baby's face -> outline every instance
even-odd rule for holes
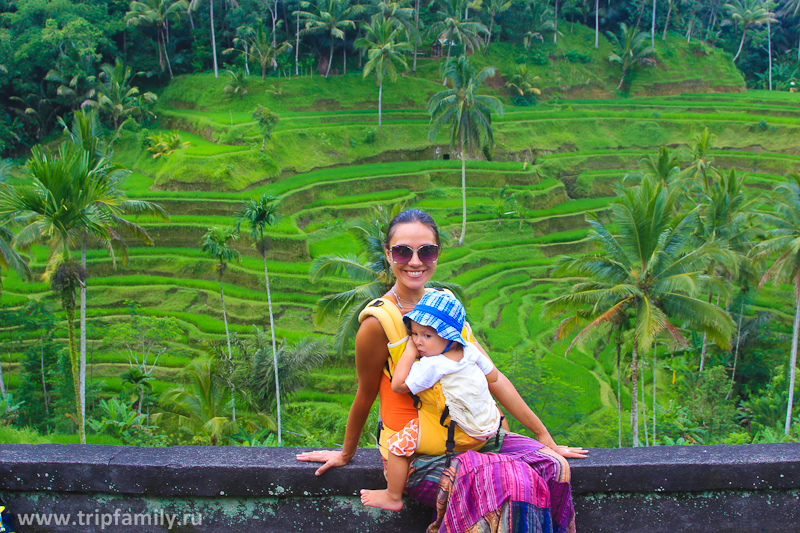
[[[428,326],[423,326],[415,322],[411,321],[411,340],[417,348],[420,355],[424,357],[437,355],[441,354],[446,347],[449,341],[439,336],[435,328]]]

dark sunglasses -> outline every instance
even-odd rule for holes
[[[423,245],[415,250],[409,246],[400,244],[401,245],[395,245],[390,248],[391,259],[394,264],[404,264],[409,262],[413,257],[415,251],[420,261],[427,263],[436,263],[439,255],[439,246],[434,244]]]

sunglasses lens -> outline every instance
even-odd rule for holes
[[[433,263],[437,261],[439,253],[439,247],[436,245],[425,245],[420,247],[417,253],[420,261],[428,263]]]
[[[391,251],[392,261],[396,263],[407,263],[411,260],[413,256],[413,252],[412,248],[406,245],[396,245],[391,247]]]

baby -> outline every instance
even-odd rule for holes
[[[410,338],[395,368],[392,380],[393,392],[417,394],[441,382],[443,394],[451,417],[465,433],[477,439],[486,440],[494,436],[500,428],[501,415],[488,389],[488,384],[497,381],[498,372],[489,358],[483,355],[474,345],[463,338],[462,333],[466,313],[462,304],[455,298],[443,292],[431,291],[426,293],[413,310],[403,318],[410,332]],[[403,508],[402,495],[408,475],[410,460],[416,449],[419,435],[419,418],[409,419],[403,429],[390,437],[387,443],[389,452],[386,466],[387,490],[361,490],[361,500],[364,505],[395,511]]]

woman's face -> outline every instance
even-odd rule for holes
[[[409,263],[400,264],[392,262],[389,250],[385,248],[385,253],[393,273],[399,284],[413,290],[424,288],[426,282],[430,280],[436,270],[436,263],[426,263],[421,261],[415,251]],[[400,244],[408,246],[415,250],[424,245],[437,244],[433,230],[421,222],[409,222],[395,226],[393,235],[389,243],[389,247]]]

